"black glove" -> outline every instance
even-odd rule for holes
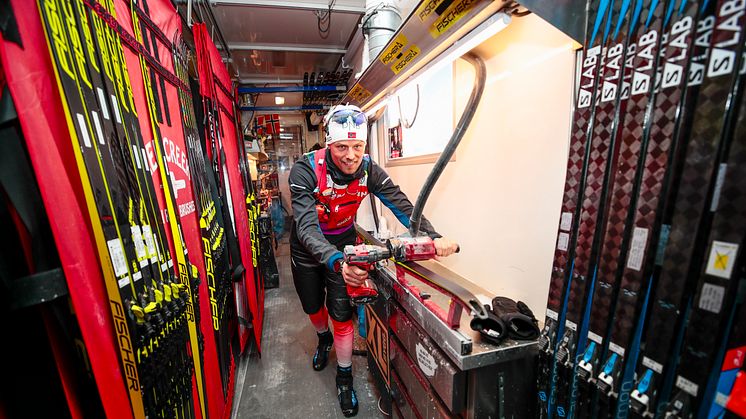
[[[482,319],[475,317],[471,320],[470,325],[473,330],[480,332],[485,340],[497,345],[504,339],[507,333],[505,323],[491,311],[489,305],[484,305],[485,311],[488,315],[487,319]]]
[[[538,338],[540,332],[537,320],[528,306],[521,301],[517,302],[507,297],[497,296],[492,301],[492,310],[494,314],[502,320],[507,329],[507,333],[512,339],[521,340],[532,340]]]

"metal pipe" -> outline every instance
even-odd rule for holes
[[[317,110],[321,110],[329,107],[330,106],[318,105],[303,105],[301,106],[258,106],[240,107],[240,111],[273,111],[277,112],[290,111],[298,111]]]
[[[452,157],[457,147],[464,135],[475,113],[483,92],[485,84],[486,71],[484,62],[481,58],[471,53],[461,56],[475,68],[475,79],[473,88],[468,102],[465,107],[457,126],[443,151],[440,155],[421,190],[413,210],[410,220],[410,225],[409,232],[412,237],[418,237],[423,210],[427,200],[434,186],[448,162]]]
[[[329,10],[329,5],[327,1],[305,1],[273,0],[218,0],[214,2],[218,5],[240,6],[261,7],[272,7],[292,9],[303,10],[314,10],[325,11]],[[341,4],[339,5],[335,4],[331,7],[331,11],[337,13],[344,13],[363,14],[366,8],[358,6]]]
[[[288,86],[266,87],[238,87],[238,93],[263,93],[286,92],[297,92],[320,91],[341,91],[343,92],[347,90],[345,86],[325,85],[321,86]]]
[[[230,50],[220,27],[218,24],[214,14],[212,5],[210,1],[206,0],[208,11],[214,27],[217,31],[220,38],[221,42],[225,48],[227,54],[230,59],[231,56]]]
[[[251,50],[264,51],[297,52],[328,54],[344,54],[348,51],[345,47],[303,45],[297,44],[269,44],[247,43],[232,43],[228,45],[229,50],[253,51]]]

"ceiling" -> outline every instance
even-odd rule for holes
[[[348,64],[342,61],[350,47],[359,48],[362,42],[353,40],[360,30],[358,25],[365,11],[365,0],[193,0],[191,20],[206,22],[217,47],[223,54],[230,73],[240,86],[250,87],[303,85],[305,76],[339,72],[341,76]],[[275,106],[275,93],[263,93],[252,97],[255,106]],[[300,106],[304,104],[304,93],[281,93],[285,100],[284,106]],[[178,4],[183,17],[188,15],[187,0],[183,0]],[[347,86],[345,78],[340,76],[334,84]],[[307,94],[305,104],[309,103]]]

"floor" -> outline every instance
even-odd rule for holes
[[[266,290],[264,327],[261,358],[254,356],[241,361],[236,374],[236,388],[232,418],[343,418],[336,396],[335,378],[336,356],[332,349],[328,367],[319,373],[311,368],[311,361],[317,342],[316,334],[309,320],[302,310],[292,282],[287,233],[275,251],[280,277],[280,287]],[[357,418],[386,418],[378,409],[379,394],[368,371],[366,356],[355,355],[353,359],[354,380],[360,407]],[[358,336],[356,331],[355,350],[364,349],[364,341]]]

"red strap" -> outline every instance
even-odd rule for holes
[[[326,148],[321,148],[323,149],[316,150],[314,154],[314,160],[315,162],[314,169],[317,179],[317,184],[319,189],[318,196],[321,197],[321,193],[327,188],[327,178],[326,155]]]

